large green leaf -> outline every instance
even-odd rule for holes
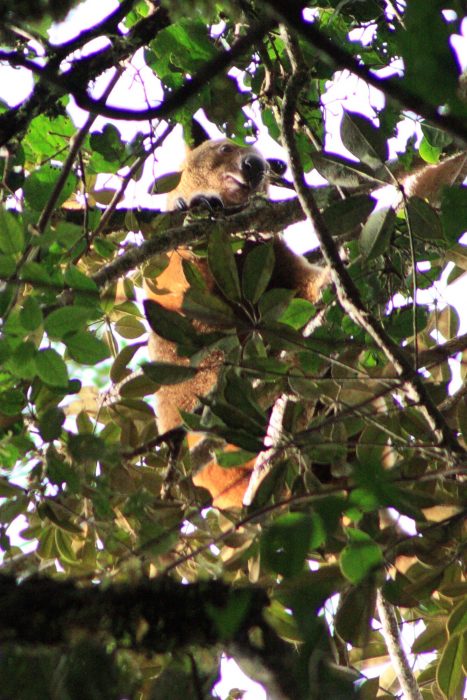
[[[361,161],[373,169],[376,169],[385,163],[388,158],[388,147],[383,132],[378,129],[368,118],[360,114],[344,111],[343,118],[341,124],[341,134],[342,140],[347,149]]]
[[[56,183],[61,174],[61,168],[50,164],[45,164],[31,173],[24,183],[24,191],[26,199],[31,208],[35,210],[40,210],[45,206],[48,201]],[[69,173],[65,180],[57,201],[58,206],[67,200],[76,189],[77,179],[73,173]]]
[[[209,267],[219,289],[226,298],[232,301],[240,301],[241,297],[240,281],[238,274],[237,265],[228,236],[222,231],[220,227],[216,227],[210,234],[208,244],[208,261]]]
[[[0,251],[6,255],[10,255],[21,252],[24,246],[24,236],[22,220],[20,216],[4,209],[3,207],[0,207]]]
[[[50,313],[45,320],[44,324],[44,328],[50,338],[61,340],[69,333],[80,330],[85,326],[87,322],[93,315],[93,311],[89,307],[79,306],[67,306],[55,310]]]
[[[325,535],[322,523],[318,525],[319,519],[300,513],[289,513],[277,518],[274,522],[263,534],[261,540],[261,555],[264,565],[271,570],[288,578],[300,574],[303,570],[306,556],[310,549],[320,545],[324,539]]]
[[[361,582],[383,563],[383,556],[380,548],[368,534],[360,530],[353,528],[347,528],[347,533],[349,541],[342,551],[339,560],[341,571],[351,583],[356,584]]]
[[[70,355],[76,362],[87,365],[94,365],[110,357],[110,352],[108,347],[105,342],[98,338],[93,334],[87,331],[77,331],[79,332],[67,334],[63,339],[64,342]]]
[[[396,217],[394,210],[391,207],[378,210],[371,215],[361,231],[359,242],[360,249],[367,260],[370,260],[384,253],[388,248],[395,225]]]
[[[267,288],[271,278],[275,263],[275,257],[273,245],[269,243],[264,243],[255,247],[247,254],[242,273],[242,289],[244,297],[249,301],[256,303]]]
[[[38,376],[47,384],[54,387],[66,387],[68,383],[68,374],[66,364],[60,355],[53,349],[50,348],[39,351],[35,359],[36,367]]]

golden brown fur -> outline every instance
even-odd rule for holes
[[[255,148],[238,146],[225,139],[215,141],[206,141],[187,155],[179,185],[169,196],[169,208],[189,207],[200,198],[220,200],[224,207],[246,205],[253,194],[267,191],[268,179],[268,164]],[[179,426],[181,422],[179,410],[191,411],[197,407],[199,395],[206,395],[214,388],[223,357],[219,350],[208,356],[200,365],[200,370],[194,379],[185,383],[161,387],[156,396],[156,413],[159,432],[163,433]],[[271,286],[296,289],[298,296],[314,301],[318,298],[322,287],[329,279],[326,271],[307,262],[304,258],[293,253],[279,237],[275,239],[276,268],[271,279]],[[197,267],[205,279],[211,291],[215,291],[215,285],[205,261],[184,247],[172,252],[168,266],[146,290],[148,296],[171,311],[181,311],[184,294],[189,286],[184,274],[182,264],[184,260],[188,260]],[[213,496],[213,503],[220,508],[240,506],[254,461],[239,468],[224,469],[218,466],[214,458],[209,454],[203,467],[193,478],[195,484],[207,488]],[[178,356],[175,344],[161,338],[153,333],[149,345],[150,360],[187,364],[188,360]],[[201,438],[190,436],[189,442],[191,447]],[[232,446],[225,446],[227,451],[236,449]],[[203,325],[202,330],[211,330]]]

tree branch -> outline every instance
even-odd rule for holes
[[[167,252],[181,246],[186,246],[204,238],[208,238],[211,231],[219,225],[219,220],[207,218],[170,228],[138,246],[133,246],[115,260],[105,266],[97,273],[93,277],[96,284],[101,287],[118,278],[145,262],[154,255]],[[261,231],[265,233],[274,233],[280,231],[288,225],[303,220],[305,217],[297,199],[288,200],[277,202],[272,202],[263,199],[253,203],[247,209],[225,217],[222,221],[223,230],[229,235],[238,234],[246,235],[250,232]],[[180,214],[174,214],[174,220],[180,220]],[[120,209],[114,214],[120,216]],[[150,209],[149,214],[155,215]]]
[[[19,136],[26,130],[30,122],[40,114],[54,108],[59,100],[69,92],[70,87],[69,82],[73,86],[86,83],[94,79],[108,69],[114,67],[120,61],[125,59],[154,38],[160,30],[168,26],[169,21],[167,12],[159,6],[155,12],[134,25],[126,35],[119,31],[110,46],[76,60],[71,68],[62,76],[57,76],[61,59],[54,56],[46,68],[42,69],[41,78],[46,78],[45,73],[48,69],[50,73],[47,77],[53,84],[49,86],[45,84],[44,80],[39,80],[30,96],[23,103],[0,114],[0,146],[4,145],[14,137]],[[37,64],[33,63],[32,69],[38,72]],[[55,72],[56,81],[53,81],[51,72]],[[5,54],[0,60],[9,60]],[[19,59],[23,64],[25,59]]]
[[[110,107],[102,100],[93,99],[83,90],[78,89],[67,81],[68,88],[80,107],[91,112],[113,119],[132,120],[138,121],[167,118],[171,114],[182,106],[203,87],[222,71],[229,67],[234,60],[256,43],[260,41],[267,32],[274,27],[275,22],[270,21],[266,22],[257,22],[227,50],[223,51],[207,62],[182,86],[163,101],[159,106],[141,110],[125,108]]]
[[[402,691],[406,700],[423,700],[422,696],[408,660],[404,652],[395,613],[393,606],[385,600],[380,589],[377,592],[377,608],[381,624],[381,632],[385,642],[393,668],[400,685]]]
[[[332,280],[335,285],[339,302],[346,313],[368,333],[394,366],[396,372],[402,380],[402,387],[409,400],[420,404],[440,446],[456,453],[464,453],[463,449],[428,393],[422,379],[414,370],[404,351],[398,346],[363,305],[359,292],[342,261],[335,243],[325,223],[311,190],[305,180],[294,132],[294,119],[297,99],[301,90],[308,82],[308,72],[299,65],[300,58],[294,51],[294,45],[287,31],[283,34],[288,42],[287,48],[293,69],[284,94],[282,122],[281,126],[284,144],[288,152],[295,188],[304,211],[312,222],[320,243],[321,249],[326,262],[330,268]]]
[[[268,596],[263,589],[253,586],[230,586],[220,581],[206,581],[184,585],[166,577],[143,580],[134,585],[110,585],[103,587],[80,587],[69,581],[57,581],[49,578],[31,577],[19,583],[12,577],[1,575],[0,580],[0,639],[2,643],[55,645],[69,645],[75,633],[92,635],[99,634],[111,635],[123,648],[156,653],[165,653],[187,648],[191,645],[210,646],[222,643],[263,666],[283,698],[303,698],[297,683],[296,655],[263,619],[263,612],[269,604]],[[244,610],[244,614],[233,625],[216,624],[217,617],[231,616],[234,609]],[[251,631],[261,629],[261,643],[257,645],[252,639]]]
[[[426,367],[443,362],[453,355],[454,355],[467,349],[467,333],[463,334],[463,335],[453,338],[442,344],[422,351],[419,356],[419,365],[422,367]]]
[[[449,114],[441,113],[438,106],[431,105],[418,95],[407,89],[399,79],[394,78],[380,79],[343,48],[336,44],[312,23],[304,21],[301,13],[307,5],[299,0],[290,0],[286,4],[280,0],[266,0],[273,9],[275,14],[312,44],[331,64],[340,69],[346,69],[400,104],[467,143],[467,128],[465,120]]]

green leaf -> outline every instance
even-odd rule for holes
[[[373,210],[376,203],[374,199],[368,195],[363,194],[349,197],[332,204],[324,210],[323,215],[325,223],[331,234],[336,236],[345,234],[353,230],[367,219]]]
[[[284,312],[278,319],[280,323],[284,323],[290,326],[296,330],[298,330],[308,323],[314,315],[316,310],[314,304],[302,298],[293,298]]]
[[[386,140],[382,131],[377,128],[369,119],[360,114],[344,111],[341,127],[341,136],[343,143],[348,150],[360,160],[370,167],[375,169],[383,165],[388,158],[388,149]]]
[[[371,621],[374,615],[376,598],[376,589],[374,583],[367,580],[352,588],[347,592],[343,594],[340,602],[335,620],[336,631],[343,640],[355,647],[364,647],[368,642],[371,630]]]
[[[419,154],[422,159],[426,162],[430,164],[435,164],[439,162],[440,156],[443,150],[434,146],[430,144],[426,138],[424,137],[421,142],[419,148]]]
[[[251,607],[253,600],[253,596],[252,591],[240,588],[231,590],[229,597],[223,607],[214,606],[207,602],[206,609],[211,620],[214,626],[223,640],[227,640],[232,639],[246,619]]]
[[[264,293],[259,301],[258,307],[260,312],[262,321],[267,322],[278,320],[286,311],[291,301],[295,295],[295,291],[286,289],[274,288],[276,289],[271,289]]]
[[[110,370],[110,377],[113,383],[118,383],[124,379],[130,372],[128,368],[128,364],[132,359],[138,350],[146,346],[145,342],[140,342],[132,345],[128,345],[122,348],[114,360]]]
[[[94,313],[93,310],[88,307],[74,305],[60,308],[53,311],[46,317],[44,324],[44,328],[50,338],[61,340],[68,334],[75,331],[81,330]]]
[[[143,372],[154,382],[161,385],[168,385],[181,383],[189,380],[193,378],[197,375],[198,371],[195,367],[174,364],[166,362],[150,362],[142,365]]]
[[[64,282],[73,289],[79,291],[94,292],[98,297],[99,291],[94,281],[87,275],[82,272],[74,265],[70,265],[65,271],[64,278]]]
[[[37,353],[36,347],[32,341],[24,341],[15,350],[11,356],[6,362],[5,365],[13,375],[23,379],[31,379],[36,375],[37,367],[35,362]]]
[[[404,80],[407,88],[433,106],[440,105],[448,102],[457,106],[458,74],[455,55],[450,42],[450,34],[456,30],[452,23],[448,23],[442,13],[442,6],[437,3],[424,2],[423,0],[412,0],[407,6],[404,16],[404,26],[399,28],[394,37],[401,52],[404,63]]]
[[[456,606],[450,615],[447,624],[448,633],[450,637],[457,634],[467,634],[467,599],[464,599]]]
[[[30,262],[26,262],[22,267],[20,271],[20,278],[26,282],[39,285],[42,283],[46,285],[54,283],[53,282],[52,278],[47,271],[44,266],[36,262],[32,261]]]
[[[210,408],[214,415],[218,416],[229,428],[240,429],[244,429],[250,431],[252,435],[259,436],[263,434],[265,428],[264,423],[264,417],[253,417],[248,413],[239,408],[219,399],[213,400],[204,397],[200,397],[201,402]],[[246,449],[250,449],[247,445]]]
[[[111,258],[115,253],[118,247],[111,240],[97,237],[93,242],[93,246],[97,254],[106,259]]]
[[[343,574],[351,583],[358,584],[383,562],[383,556],[380,548],[372,539],[369,535],[362,531],[349,527],[346,531],[349,539],[349,543],[344,548],[341,553],[340,560],[340,567]]]
[[[97,461],[105,455],[105,443],[98,437],[91,434],[79,434],[77,435],[70,435],[68,441],[68,445],[71,455],[80,463],[84,460]]]
[[[239,449],[227,452],[223,450],[216,451],[216,459],[218,464],[224,468],[241,467],[251,460],[255,458],[256,454],[243,450]]]
[[[238,302],[241,300],[241,292],[236,260],[230,242],[229,237],[224,233],[220,227],[216,227],[209,235],[208,248],[208,262],[210,270],[221,292],[227,299]]]
[[[160,79],[170,88],[175,88],[182,84],[186,73],[192,73],[217,53],[216,49],[209,35],[206,23],[197,18],[185,17],[177,22],[157,32],[157,36],[151,41],[150,46],[153,56],[149,58],[153,68]]]
[[[149,190],[151,194],[164,194],[169,192],[173,190],[177,187],[181,180],[182,172],[178,171],[179,172],[172,172],[161,176],[155,180]]]
[[[376,185],[381,184],[381,179],[374,175],[371,169],[363,163],[359,163],[342,157],[336,154],[326,153],[313,153],[312,156],[314,166],[320,175],[333,185],[345,187],[356,187],[362,183],[370,181]]]
[[[119,130],[112,124],[106,124],[103,128],[101,132],[93,132],[90,137],[90,144],[92,151],[91,168],[96,172],[108,172],[115,173],[120,169],[125,150],[125,146],[121,138]]]
[[[65,420],[65,413],[60,409],[53,407],[44,412],[40,417],[39,422],[39,431],[42,438],[45,442],[49,442],[59,438],[61,433],[62,426]]]
[[[459,314],[456,308],[448,304],[437,314],[436,323],[437,331],[441,333],[447,341],[458,336],[460,326],[460,319]]]
[[[18,389],[11,389],[11,390],[0,393],[0,413],[10,416],[15,416],[21,412],[25,404],[25,398],[22,392]]]
[[[275,265],[275,255],[272,243],[264,243],[256,246],[247,254],[242,273],[242,289],[244,297],[254,305],[266,290],[270,281]]]
[[[24,236],[22,220],[20,216],[4,209],[3,207],[0,207],[0,251],[6,255],[11,255],[22,252],[24,245]]]
[[[110,357],[110,352],[108,347],[104,341],[98,338],[93,334],[87,331],[79,331],[65,336],[63,340],[72,359],[79,363],[87,365],[94,365]]]
[[[51,349],[43,349],[38,352],[35,360],[36,364],[37,373],[41,380],[50,386],[57,387],[66,388],[68,384],[68,375],[66,366],[63,360],[55,350]]]
[[[42,311],[36,297],[29,296],[24,301],[22,309],[20,311],[20,319],[21,323],[26,330],[34,330],[40,326],[43,320]]]
[[[451,243],[457,242],[461,236],[467,229],[467,187],[451,187],[442,189],[441,204],[441,219],[446,239]]]
[[[373,259],[385,252],[389,245],[392,234],[395,226],[396,218],[395,211],[391,208],[383,208],[373,213],[369,218],[362,230],[359,239],[359,246],[362,253],[368,261]]]
[[[438,215],[430,205],[422,199],[416,197],[412,197],[408,200],[406,209],[408,222],[413,235],[424,240],[432,240],[443,239],[443,231],[440,219]]]
[[[32,209],[37,210],[43,209],[49,199],[57,181],[61,174],[61,167],[47,163],[32,172],[26,179],[24,185],[24,190],[25,198]],[[75,190],[77,186],[77,178],[73,173],[69,173],[66,178],[57,201],[57,206],[59,206],[68,199]]]
[[[16,270],[16,261],[14,255],[6,255],[0,254],[0,277],[4,279],[8,278],[14,275]],[[0,247],[1,245],[1,232],[0,234]]]
[[[466,683],[463,667],[464,658],[467,648],[467,633],[462,634],[456,634],[449,639],[446,646],[443,651],[438,665],[436,677],[438,685],[446,700],[460,700],[464,697],[463,692]]]
[[[6,478],[0,476],[0,498],[12,498],[18,496],[23,495],[24,492],[22,488],[14,484],[9,482]]]
[[[421,129],[424,137],[431,147],[441,150],[441,151],[452,143],[453,137],[448,133],[434,126],[428,122],[425,121],[421,123]]]
[[[274,522],[262,535],[260,544],[261,558],[265,566],[271,570],[288,578],[300,574],[303,570],[306,556],[311,547],[311,541],[315,525],[311,516],[300,513],[288,513],[277,518]],[[321,534],[316,541],[320,543],[324,539]]]
[[[427,623],[424,631],[419,634],[412,645],[411,650],[413,654],[427,653],[444,647],[447,639],[446,628],[446,624],[444,619],[440,620],[434,620]]]
[[[182,308],[187,314],[193,318],[204,322],[211,325],[216,325],[228,328],[235,325],[235,319],[234,314],[230,306],[219,297],[197,288],[190,288],[186,293],[183,301]]]
[[[114,329],[121,337],[132,340],[140,337],[146,333],[146,329],[143,323],[133,316],[125,313],[115,324]]]
[[[148,322],[152,330],[163,338],[178,343],[183,343],[196,337],[196,334],[190,321],[179,313],[167,309],[153,300],[144,300],[144,306],[145,314]]]
[[[26,161],[35,162],[39,162],[51,158],[56,158],[59,156],[64,160],[70,139],[76,132],[76,128],[72,122],[68,115],[63,114],[53,117],[49,114],[40,114],[31,121],[28,131],[22,143],[25,150]]]
[[[148,395],[153,394],[158,390],[159,386],[152,381],[151,381],[149,377],[143,374],[130,379],[124,382],[120,389],[120,394],[122,398],[139,398]]]

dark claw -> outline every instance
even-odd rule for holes
[[[187,211],[188,209],[188,205],[184,198],[180,197],[178,197],[175,201],[175,208],[178,210],[183,211]]]
[[[208,209],[209,211],[214,212],[224,209],[223,201],[218,196],[214,195],[204,195],[200,194],[193,197],[190,202],[190,208],[201,206]]]

